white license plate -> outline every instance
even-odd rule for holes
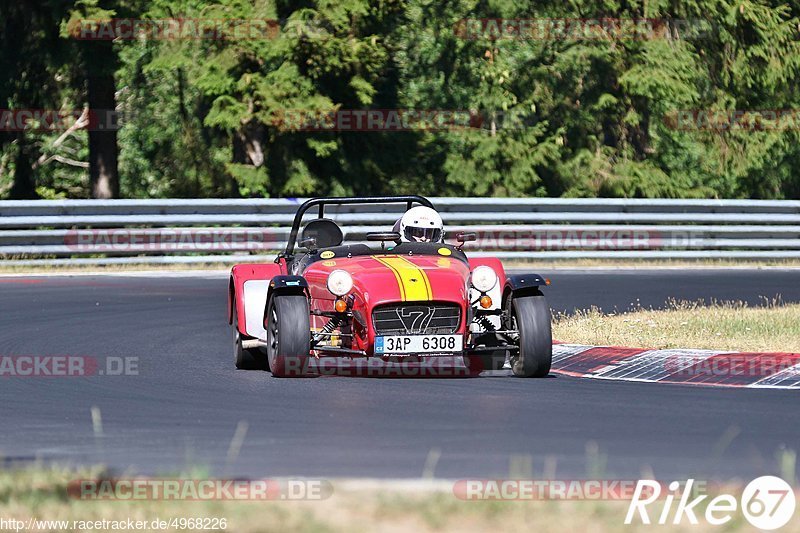
[[[462,352],[463,348],[463,336],[459,334],[451,335],[416,335],[394,336],[379,336],[375,338],[375,354],[405,354],[428,353],[451,353]]]

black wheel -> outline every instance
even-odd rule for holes
[[[265,328],[267,332],[267,356],[270,368],[274,377],[298,377],[307,374],[310,346],[310,325],[308,301],[305,295],[275,295],[268,301],[265,317]]]
[[[511,363],[513,374],[519,377],[546,377],[551,369],[552,353],[551,313],[544,296],[540,294],[518,297],[510,296],[507,300],[507,307],[509,320],[508,329],[518,331],[517,342],[519,346],[519,352],[511,355]]]
[[[235,363],[236,369],[247,370],[267,370],[267,360],[263,351],[259,348],[243,348],[243,341],[250,338],[242,335],[238,329],[237,312],[234,302],[232,325],[233,335],[233,346]]]

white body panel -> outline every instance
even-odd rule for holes
[[[245,313],[245,333],[250,336],[266,341],[266,331],[263,326],[263,320],[266,304],[270,280],[249,280],[244,282],[243,286],[244,292],[242,296]]]
[[[498,282],[495,287],[486,294],[492,298],[492,306],[488,309],[500,309],[502,305],[502,285]],[[501,320],[499,316],[490,316],[486,318],[493,324],[495,329],[501,329]],[[473,288],[470,288],[469,293],[470,303],[481,297],[481,293]],[[476,332],[486,331],[485,329],[478,324],[474,323],[470,325],[471,331]]]

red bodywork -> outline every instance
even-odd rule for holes
[[[285,273],[285,262],[281,267],[277,264],[272,263],[268,264],[240,264],[232,267],[228,293],[227,306],[227,320],[230,325],[233,317],[232,313],[234,301],[237,309],[237,323],[238,330],[242,333],[247,333],[245,328],[246,314],[244,307],[244,282],[251,280],[268,280],[274,277]]]
[[[494,269],[499,278],[498,284],[501,288],[506,281],[502,263],[497,258],[478,258],[469,260],[469,265],[447,254],[433,255],[398,255],[377,253],[370,256],[334,257],[313,262],[301,274],[308,282],[311,310],[332,311],[335,298],[327,289],[326,282],[329,274],[336,269],[346,270],[353,278],[354,286],[349,296],[353,299],[351,307],[354,318],[348,331],[353,333],[351,348],[364,351],[368,356],[373,354],[374,332],[372,322],[372,310],[381,304],[420,301],[458,304],[461,308],[462,321],[457,332],[465,335],[468,325],[463,317],[469,316],[469,278],[471,270],[480,265],[487,265]],[[231,321],[232,301],[236,301],[239,331],[246,334],[245,325],[244,282],[251,280],[268,280],[278,275],[288,273],[285,259],[278,264],[244,264],[235,266],[232,271],[229,293],[228,320]],[[328,318],[311,315],[312,330],[320,329],[327,322]]]

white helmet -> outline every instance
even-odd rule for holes
[[[418,206],[410,209],[404,214],[400,221],[399,231],[401,238],[401,242],[432,242],[439,243],[444,241],[443,221],[439,214],[433,209],[423,206]]]

